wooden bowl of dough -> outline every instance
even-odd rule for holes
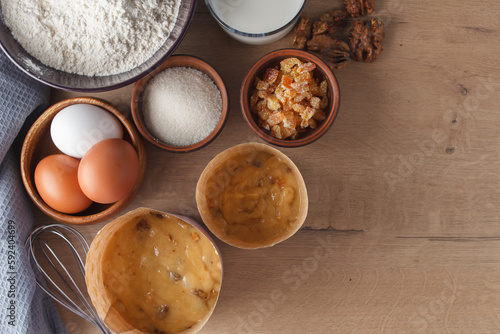
[[[103,100],[89,97],[75,97],[58,102],[47,109],[35,122],[30,129],[26,136],[22,147],[21,156],[21,174],[24,185],[30,197],[36,206],[44,213],[50,217],[58,221],[69,224],[94,224],[105,220],[111,218],[119,213],[133,198],[137,192],[142,182],[146,167],[146,152],[141,138],[131,121],[111,105]],[[123,127],[123,139],[131,143],[137,153],[139,160],[139,174],[133,188],[126,197],[116,202],[109,204],[104,204],[94,203],[88,208],[81,212],[73,214],[63,213],[52,208],[42,199],[35,186],[34,177],[34,172],[37,165],[43,158],[49,155],[61,153],[56,147],[51,139],[50,128],[51,123],[55,116],[63,109],[74,104],[90,104],[101,108],[109,112],[117,118]]]
[[[99,315],[113,332],[137,334],[142,333],[180,333],[185,334],[198,332],[210,318],[217,302],[222,281],[223,270],[220,252],[208,233],[191,219],[146,208],[138,208],[110,222],[97,234],[90,247],[86,262],[86,282],[89,295]]]
[[[259,143],[245,143],[230,148],[220,153],[210,161],[202,173],[197,184],[196,193],[197,206],[202,219],[213,234],[223,241],[235,247],[250,249],[269,247],[287,239],[299,230],[306,218],[308,210],[308,198],[305,183],[299,170],[289,157],[278,150],[268,145]]]

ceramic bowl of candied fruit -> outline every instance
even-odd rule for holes
[[[268,53],[261,58],[250,68],[243,81],[240,93],[240,106],[244,117],[250,127],[257,136],[271,144],[283,147],[300,147],[311,143],[319,139],[329,130],[336,118],[340,104],[340,91],[338,83],[334,74],[327,64],[317,56],[307,51],[294,49],[282,49]]]

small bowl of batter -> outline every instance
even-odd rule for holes
[[[300,172],[293,162],[284,154],[271,146],[259,143],[245,143],[230,148],[222,152],[212,159],[202,173],[197,184],[196,193],[197,206],[203,221],[213,234],[223,241],[235,247],[250,249],[269,247],[287,239],[297,232],[305,221],[308,210],[308,198],[305,184]]]
[[[97,234],[90,247],[86,262],[86,280],[88,292],[99,315],[114,333],[152,333],[193,334],[198,332],[207,322],[215,308],[221,288],[223,272],[221,254],[208,233],[199,224],[187,217],[167,213],[147,208],[138,208],[110,222]]]

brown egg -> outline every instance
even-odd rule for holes
[[[78,181],[84,194],[92,200],[99,203],[106,204],[115,202],[125,197],[131,191],[135,184],[138,176],[139,168],[139,162],[137,154],[133,146],[128,142],[122,139],[106,139],[92,146],[83,157],[78,168]]]
[[[54,154],[46,157],[39,162],[35,170],[34,177],[35,186],[42,199],[51,207],[56,210],[61,212],[70,214],[79,212],[84,210],[90,206],[93,202],[81,191],[78,180],[78,174],[79,160],[62,154]]]

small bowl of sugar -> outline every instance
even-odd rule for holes
[[[200,149],[213,141],[221,131],[227,119],[228,113],[228,94],[223,80],[214,68],[200,58],[186,55],[175,55],[170,57],[158,68],[135,84],[132,95],[131,107],[133,119],[141,135],[152,144],[158,147],[171,152],[190,152]]]

